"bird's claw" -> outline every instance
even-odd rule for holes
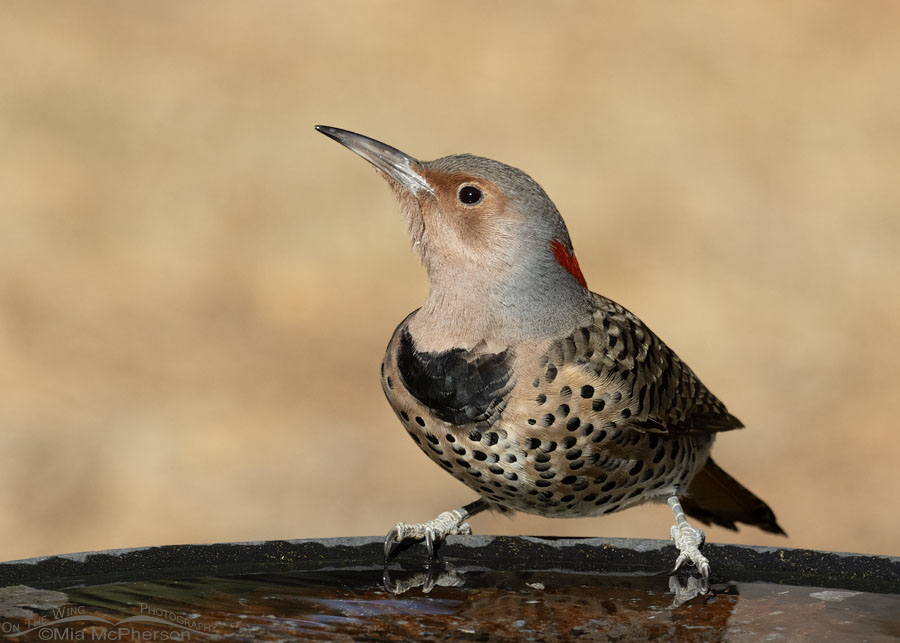
[[[436,557],[435,548],[435,536],[434,529],[429,527],[425,531],[425,544],[430,558],[434,559]]]
[[[454,510],[441,514],[429,522],[409,524],[400,522],[387,533],[384,545],[384,553],[386,558],[390,558],[401,543],[407,540],[424,540],[426,547],[431,558],[437,558],[437,545],[449,535],[468,535],[472,533],[470,525],[463,521],[467,515],[460,510]]]
[[[402,523],[389,530],[385,538],[384,547],[384,552],[385,558],[390,558],[399,544],[403,541],[402,533],[401,529]]]
[[[702,529],[692,527],[685,522],[671,528],[670,534],[679,552],[673,571],[677,571],[683,563],[690,561],[701,574],[704,580],[708,582],[710,574],[710,567],[708,559],[699,552],[705,541],[705,535]]]

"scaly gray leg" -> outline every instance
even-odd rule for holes
[[[692,527],[688,523],[683,510],[677,496],[674,495],[668,498],[668,503],[674,514],[676,524],[671,528],[670,535],[676,546],[680,552],[673,571],[678,569],[684,561],[691,561],[702,575],[704,580],[708,581],[710,573],[709,560],[699,552],[705,541],[705,534],[701,529]]]
[[[425,523],[417,523],[413,524],[399,523],[387,533],[384,546],[385,557],[389,558],[399,544],[408,539],[417,540],[424,539],[430,556],[435,558],[435,543],[443,540],[446,536],[459,534],[466,535],[471,534],[471,528],[465,520],[488,508],[487,501],[480,499],[461,508],[442,513],[432,520]]]

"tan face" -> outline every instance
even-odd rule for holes
[[[466,263],[457,267],[501,269],[511,258],[513,242],[523,219],[497,185],[492,181],[462,173],[447,173],[426,168],[422,168],[422,175],[434,191],[434,195],[420,195],[418,203],[424,227],[427,254],[435,253],[454,263]]]

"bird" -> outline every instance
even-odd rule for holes
[[[446,536],[472,533],[467,519],[482,511],[521,512],[549,517],[598,517],[649,502],[666,502],[676,519],[668,534],[679,551],[675,569],[688,562],[708,581],[711,563],[701,552],[706,533],[688,522],[685,513],[702,522],[734,529],[741,523],[786,536],[769,506],[719,467],[709,455],[718,433],[744,427],[681,359],[631,310],[588,288],[562,216],[542,187],[522,170],[488,158],[462,153],[424,162],[372,138],[343,129],[318,124],[315,129],[353,151],[375,167],[394,192],[414,250],[427,272],[430,288],[424,303],[399,323],[389,341],[381,366],[381,383],[388,402],[413,441],[433,462],[474,491],[479,499],[423,523],[397,523],[384,538],[386,560],[406,541],[424,541],[432,557]]]

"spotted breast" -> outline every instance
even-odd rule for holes
[[[552,516],[588,516],[610,513],[653,499],[663,499],[684,488],[706,461],[715,432],[741,426],[677,356],[631,312],[598,294],[590,323],[536,352],[533,346],[510,346],[498,354],[457,348],[438,353],[419,351],[408,328],[412,315],[399,325],[389,343],[382,368],[382,384],[387,397],[410,436],[431,459],[485,498],[495,508]]]

